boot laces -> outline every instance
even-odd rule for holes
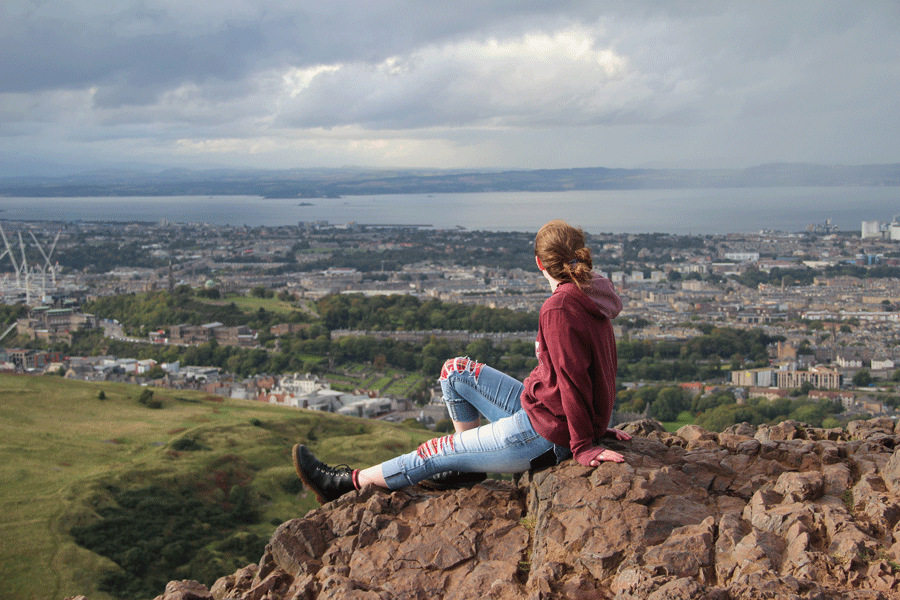
[[[345,464],[330,466],[320,462],[314,467],[320,472],[326,475],[335,476],[339,476],[352,473],[352,468]]]

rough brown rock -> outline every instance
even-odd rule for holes
[[[213,597],[208,589],[203,585],[195,581],[184,580],[182,581],[172,581],[167,584],[164,595],[157,596],[156,600],[213,600]]]
[[[489,480],[471,489],[439,493],[416,487],[392,493],[370,490],[353,493],[277,528],[260,562],[218,580],[208,592],[200,585],[173,581],[158,600],[445,599],[487,598],[548,600],[565,598],[750,600],[767,598],[817,600],[900,599],[900,452],[900,434],[890,419],[853,422],[846,431],[815,429],[794,421],[755,429],[744,423],[718,435],[691,425],[672,435],[650,420],[624,427],[637,436],[630,442],[609,444],[626,456],[625,464],[605,463],[594,470],[571,462],[521,478],[517,483]]]

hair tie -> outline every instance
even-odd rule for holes
[[[578,260],[577,258],[568,263],[570,266],[575,267],[579,261]]]

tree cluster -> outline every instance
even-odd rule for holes
[[[666,381],[713,380],[723,376],[724,371],[744,368],[749,364],[766,364],[768,360],[768,345],[785,338],[777,336],[769,336],[760,329],[746,330],[699,325],[703,334],[682,342],[637,340],[622,339],[618,341],[618,376],[620,380],[633,381]]]
[[[58,263],[65,268],[76,269],[87,272],[102,273],[113,270],[118,267],[123,266],[146,268],[160,268],[166,266],[164,259],[154,257],[144,249],[136,242],[120,242],[111,240],[98,243],[88,243],[76,245],[68,248],[59,256]]]
[[[815,277],[853,277],[863,279],[888,278],[900,278],[900,267],[883,265],[871,266],[845,265],[827,266],[823,269],[799,268],[784,268],[776,267],[767,272],[756,269],[750,269],[741,274],[730,277],[748,287],[755,288],[761,283],[773,285],[791,285],[808,286],[813,285]]]
[[[163,405],[161,400],[157,398],[154,398],[154,392],[148,388],[144,388],[138,398],[139,403],[152,409],[160,409]]]
[[[308,318],[300,310],[288,314],[268,311],[261,307],[257,311],[248,313],[240,309],[234,302],[218,303],[206,301],[219,292],[214,289],[201,289],[195,292],[186,286],[180,286],[174,293],[159,291],[137,294],[136,293],[102,297],[84,304],[84,310],[106,319],[119,321],[128,332],[143,336],[151,330],[162,329],[181,324],[198,325],[211,322],[219,322],[227,326],[245,325],[255,329],[267,329],[274,325],[287,322],[302,322]],[[266,291],[262,290],[262,297],[266,297]]]
[[[537,312],[517,312],[507,309],[494,309],[487,307],[448,303],[433,298],[424,302],[413,296],[381,296],[370,298],[357,294],[331,295],[318,301],[318,310],[327,329],[412,330],[467,330],[473,332],[537,331]]]
[[[203,502],[190,490],[171,490],[156,486],[133,490],[112,489],[115,505],[98,508],[99,519],[91,524],[74,527],[70,532],[76,543],[115,562],[118,568],[105,573],[99,584],[100,590],[121,598],[154,598],[175,574],[181,579],[194,579],[210,586],[218,576],[254,562],[263,554],[266,540],[254,534],[240,531],[241,526],[259,521],[254,497],[242,486],[232,486],[220,502]]]
[[[840,423],[834,416],[844,411],[840,403],[827,400],[813,400],[803,396],[796,398],[783,398],[768,400],[758,397],[749,399],[746,404],[729,403],[717,406],[699,415],[696,420],[697,425],[711,431],[720,431],[732,424],[746,422],[756,426],[766,423],[775,424],[790,419],[805,423],[815,427],[838,427]]]
[[[828,400],[812,400],[802,395],[795,398],[782,398],[770,401],[759,397],[751,398],[745,403],[739,404],[732,391],[720,391],[703,395],[693,395],[686,390],[677,386],[646,386],[635,389],[620,391],[617,395],[616,409],[622,412],[644,414],[663,422],[677,421],[682,415],[695,420],[696,424],[710,431],[721,431],[734,424],[744,422],[757,426],[765,423],[776,424],[790,418],[817,427],[825,426],[839,426],[833,415],[840,413],[843,409],[840,403]]]
[[[326,369],[336,369],[356,363],[381,363],[384,368],[390,367],[412,372],[421,372],[430,378],[438,373],[444,361],[453,356],[469,356],[490,364],[512,375],[525,376],[536,364],[532,342],[515,341],[499,345],[483,338],[467,344],[453,342],[433,336],[419,343],[374,338],[369,336],[347,337],[332,340],[323,326],[313,325],[296,334],[279,338],[279,351],[259,348],[251,349],[220,345],[215,340],[195,346],[183,347],[132,343],[105,338],[99,331],[78,333],[73,336],[73,344],[63,349],[74,355],[112,355],[125,358],[152,359],[160,363],[180,362],[186,365],[217,367],[242,377],[264,374],[300,372],[324,373]],[[157,371],[146,374],[151,377],[158,375]]]

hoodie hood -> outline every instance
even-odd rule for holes
[[[588,312],[595,315],[613,319],[622,311],[622,300],[615,291],[614,286],[610,280],[594,272],[590,285],[582,290],[576,285],[560,285],[557,289],[566,293],[577,299]]]

